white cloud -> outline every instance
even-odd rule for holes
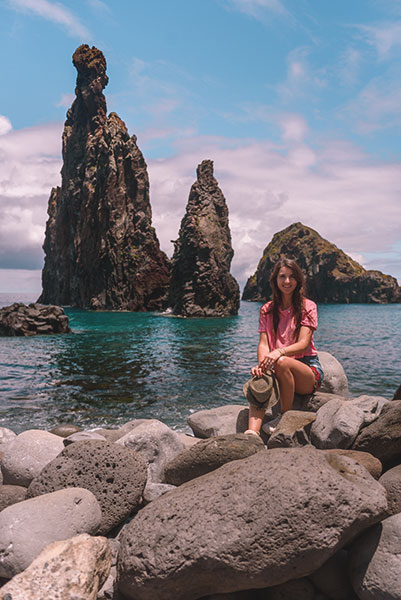
[[[384,76],[373,78],[343,110],[343,115],[351,119],[353,127],[360,133],[370,133],[378,130],[397,127],[401,127],[401,84],[398,79],[395,79],[391,76]]]
[[[75,98],[75,94],[62,94],[59,101],[56,104],[57,107],[60,107],[69,108],[72,104]]]
[[[366,41],[376,49],[379,59],[382,60],[387,59],[391,53],[397,46],[401,46],[401,21],[397,21],[392,23],[387,23],[375,26],[359,25],[358,30],[364,34]]]
[[[282,114],[279,118],[279,123],[282,130],[282,135],[284,140],[288,142],[294,141],[295,142],[299,142],[303,140],[308,131],[308,126],[306,120],[301,116],[297,114]]]
[[[93,39],[89,31],[69,9],[60,3],[55,3],[48,0],[8,0],[9,7],[22,12],[35,14],[49,21],[63,26],[71,36],[80,38],[82,40],[87,41]]]
[[[339,76],[341,84],[350,86],[356,84],[358,80],[360,68],[362,61],[362,56],[361,52],[354,47],[350,46],[341,54],[339,62]]]
[[[8,118],[2,115],[0,115],[0,135],[4,135],[8,133],[12,130],[12,125]]]
[[[306,47],[297,47],[288,54],[287,59],[287,72],[285,80],[279,83],[275,88],[283,102],[289,102],[301,96],[307,95],[308,96],[316,94],[316,90],[320,90],[327,86],[326,75],[324,69],[314,69],[310,64],[308,60],[310,49]]]
[[[196,167],[204,159],[213,159],[215,168],[215,175],[227,200],[234,251],[232,272],[242,284],[255,270],[264,249],[276,232],[298,220],[312,227],[327,239],[354,256],[369,256],[369,268],[379,268],[399,277],[401,246],[395,246],[399,237],[399,200],[401,193],[401,164],[378,162],[348,142],[324,142],[318,147],[309,146],[303,138],[307,125],[292,115],[285,124],[283,142],[279,148],[267,140],[245,140],[189,135],[180,139],[176,137],[175,154],[164,159],[147,160],[150,174],[153,222],[163,249],[171,256],[173,248],[170,241],[177,238],[180,223],[184,215],[190,188],[196,177]],[[51,187],[59,184],[61,123],[8,133],[0,137],[0,267],[40,269],[43,259],[41,247],[44,238],[47,204]],[[157,133],[153,130],[149,139]]]

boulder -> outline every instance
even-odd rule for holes
[[[401,598],[401,513],[389,517],[366,531],[351,545],[349,555],[349,569],[351,582],[359,600],[397,600]]]
[[[10,578],[27,568],[34,558],[51,542],[66,539],[81,533],[95,534],[101,522],[101,509],[94,495],[87,490],[80,488],[69,488],[35,498],[31,498],[5,508],[0,514],[0,577]]]
[[[239,284],[229,272],[233,254],[228,218],[228,210],[224,196],[213,174],[213,162],[205,159],[197,168],[197,179],[191,188],[185,215],[181,223],[178,240],[174,241],[174,249],[169,296],[169,304],[174,314],[189,317],[221,317],[238,314],[240,302]]]
[[[343,397],[348,398],[349,394],[348,387],[348,381],[344,370],[340,362],[330,353],[323,351],[319,351],[318,355],[324,372],[324,379],[318,392],[334,394]]]
[[[380,476],[382,472],[382,465],[380,461],[370,453],[348,449],[327,449],[321,451],[327,453],[332,453],[343,456],[347,457],[354,460],[361,465],[366,468],[369,473],[377,480]]]
[[[13,440],[17,437],[17,434],[13,431],[9,429],[4,427],[0,427],[0,452],[4,452],[5,447]]]
[[[241,434],[232,434],[224,436],[220,436],[199,441],[198,443],[178,455],[171,461],[167,465],[165,471],[165,479],[167,483],[178,486],[190,480],[210,472],[231,461],[245,458],[257,452],[265,450],[265,447],[260,437]]]
[[[68,325],[69,320],[61,307],[53,305],[42,305],[37,303],[27,306],[22,303],[15,303],[0,310],[0,336],[30,336],[38,334],[43,335],[61,333],[70,333],[71,331]]]
[[[75,433],[82,431],[82,429],[78,426],[72,424],[66,423],[64,424],[60,424],[51,429],[50,432],[51,433],[59,436],[65,438]]]
[[[344,401],[348,399],[346,397],[335,394],[325,392],[321,392],[320,390],[312,394],[307,395],[303,395],[295,394],[292,408],[295,410],[307,411],[316,412],[324,405],[331,400],[336,399]]]
[[[22,501],[26,499],[27,492],[27,488],[22,486],[8,485],[0,485],[0,511],[7,507]]]
[[[388,502],[388,511],[389,515],[401,513],[401,465],[399,465],[389,470],[380,477],[379,482],[386,489]]]
[[[114,111],[107,115],[106,101],[103,91],[108,82],[105,57],[98,48],[80,45],[73,54],[73,63],[77,70],[76,97],[67,114],[63,135],[63,165],[61,173],[61,187],[52,188],[48,204],[48,218],[44,244],[45,262],[42,274],[42,287],[41,302],[96,309],[157,310],[166,308],[170,276],[170,261],[161,249],[152,221],[147,165],[137,144],[135,135],[130,136],[124,123]]]
[[[161,496],[174,489],[176,486],[165,483],[154,483],[151,481],[147,481],[143,495],[143,499],[145,504],[152,502]]]
[[[121,544],[118,565],[118,588],[127,599],[144,600],[195,600],[206,595],[273,586],[312,573],[340,548],[359,533],[384,516],[387,506],[384,488],[371,477],[365,469],[345,457],[323,454],[311,446],[297,449],[277,449],[257,453],[247,458],[229,463],[210,473],[186,483],[142,509],[123,529],[120,539]]]
[[[399,385],[393,396],[392,400],[401,400],[401,385]]]
[[[25,486],[29,486],[30,482],[41,472],[43,468],[59,454],[64,449],[63,440],[58,436],[45,431],[37,430],[28,430],[21,433],[12,441],[6,447],[1,462],[1,469],[3,474],[4,484]]]
[[[195,436],[184,433],[177,432],[182,442],[185,449],[187,449],[198,443],[201,439],[196,437]]]
[[[348,572],[348,553],[342,549],[331,557],[316,571],[310,575],[310,579],[318,590],[323,593],[332,600],[351,600],[354,595]]]
[[[194,413],[188,417],[187,422],[194,434],[198,438],[207,438],[236,433],[244,432],[248,427],[248,408],[240,405],[228,405],[200,411]]]
[[[372,423],[363,428],[352,445],[352,449],[369,452],[376,457],[383,463],[387,463],[393,460],[401,461],[401,400],[395,400],[385,404],[378,418]]]
[[[37,478],[33,480],[28,490],[28,496],[33,497],[69,487],[81,487],[91,491],[99,502],[102,512],[102,521],[97,533],[102,534],[107,533],[140,506],[147,476],[147,464],[139,454],[128,448],[102,441],[94,440],[88,440],[73,443],[65,448],[60,455],[45,467]]]
[[[134,419],[125,423],[117,429],[113,429],[97,428],[90,431],[92,431],[99,434],[103,436],[110,442],[115,442],[134,429],[140,425],[151,421],[154,419]]]
[[[111,552],[107,538],[101,537],[92,537],[87,534],[82,534],[68,539],[54,542],[46,546],[27,568],[26,570],[16,576],[1,589],[1,598],[5,600],[9,598],[13,600],[36,600],[40,598],[48,600],[96,600],[98,591],[106,579],[110,570],[111,560]]]
[[[281,419],[275,430],[270,437],[267,443],[267,448],[294,447],[298,447],[310,444],[310,439],[309,435],[312,424],[316,417],[314,413],[305,411],[289,410],[283,414]]]
[[[64,446],[67,446],[75,442],[82,441],[92,440],[96,440],[107,441],[105,436],[93,431],[79,431],[65,437],[63,441]]]
[[[185,448],[178,434],[160,421],[156,420],[152,420],[149,422],[140,424],[116,442],[117,445],[120,445],[138,452],[146,461],[148,465],[148,479],[153,483],[160,483],[164,482],[164,471],[166,464]]]
[[[335,399],[327,403],[317,411],[316,419],[311,428],[311,442],[318,448],[349,448],[352,444],[362,428],[377,419],[384,405],[388,401],[384,398],[364,395],[354,399],[346,401]]]

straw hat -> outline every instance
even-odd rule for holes
[[[271,372],[263,373],[261,377],[253,377],[244,384],[243,389],[245,397],[249,403],[250,403],[261,408],[269,409],[279,402],[279,389],[275,375]]]

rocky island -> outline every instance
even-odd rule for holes
[[[100,50],[82,44],[73,54],[73,63],[77,70],[76,98],[67,114],[63,135],[63,162],[61,187],[53,188],[50,195],[44,247],[45,263],[42,275],[43,290],[38,302],[98,309],[121,309],[138,311],[166,308],[170,273],[169,259],[161,250],[152,223],[147,166],[134,136],[130,137],[123,121],[114,112],[107,116],[106,100],[103,91],[108,82],[105,58]]]
[[[191,188],[185,215],[182,221],[172,260],[172,271],[169,298],[169,302],[174,314],[183,316],[206,317],[234,315],[238,313],[240,298],[238,283],[230,273],[230,267],[233,254],[228,218],[228,208],[223,194],[213,174],[213,161],[205,160],[197,167],[197,179]]]
[[[254,275],[249,278],[243,292],[242,300],[265,301],[271,297],[271,290],[269,280],[270,274],[276,261],[283,256],[295,260],[303,270],[306,276],[308,297],[316,302],[327,303],[390,303],[401,302],[401,289],[395,278],[375,270],[367,270],[333,244],[324,239],[313,229],[298,222],[275,234],[265,250]]]

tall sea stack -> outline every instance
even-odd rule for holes
[[[191,188],[185,216],[182,221],[172,260],[172,273],[170,289],[169,304],[176,315],[199,317],[220,317],[238,314],[240,299],[238,283],[230,273],[230,267],[233,254],[228,218],[228,210],[225,199],[213,174],[213,161],[205,160],[197,167],[197,179]]]
[[[270,274],[275,263],[280,257],[285,257],[295,260],[306,274],[307,296],[317,302],[326,303],[386,303],[401,302],[401,289],[393,276],[383,274],[379,271],[365,269],[336,246],[323,238],[314,230],[298,222],[275,234],[272,240],[265,249],[255,274],[249,278],[243,293],[243,300],[265,301],[271,298],[271,289],[269,281]]]
[[[105,58],[100,50],[83,44],[73,54],[73,63],[78,72],[75,99],[67,114],[63,135],[62,187],[53,188],[50,195],[44,247],[45,263],[42,275],[43,290],[39,302],[103,309],[122,309],[138,311],[163,309],[167,303],[170,269],[169,260],[161,250],[151,220],[152,216],[149,198],[149,183],[146,163],[136,143],[136,136],[130,137],[123,121],[113,112],[107,117],[106,101],[102,91],[108,83]]]

